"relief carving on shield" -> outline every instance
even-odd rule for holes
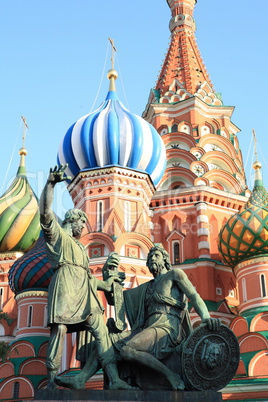
[[[182,356],[182,368],[186,389],[193,390],[219,390],[225,387],[233,378],[238,368],[240,354],[237,340],[233,332],[225,325],[221,325],[218,330],[214,331],[208,329],[207,325],[202,324],[192,332],[183,345]]]

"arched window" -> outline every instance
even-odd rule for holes
[[[103,227],[103,201],[98,201],[97,206],[97,231],[102,231]]]
[[[130,203],[129,201],[125,201],[124,204],[124,227],[127,232],[131,231],[131,214]]]
[[[261,274],[260,277],[261,294],[261,297],[265,297],[267,296],[266,285],[266,279],[264,274]]]
[[[247,296],[246,281],[244,277],[242,280],[242,288],[243,302],[246,302],[247,300]]]
[[[30,327],[32,326],[32,319],[33,311],[33,307],[30,305],[28,308],[28,315],[27,326]]]
[[[175,242],[174,244],[173,242],[173,258],[174,264],[179,264],[180,262],[180,246],[179,242]]]
[[[16,381],[13,386],[13,390],[12,395],[13,399],[18,399],[19,397],[20,383],[17,381]]]

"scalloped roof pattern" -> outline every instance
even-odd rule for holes
[[[16,261],[12,266],[9,272],[9,285],[12,291],[16,294],[24,290],[32,288],[46,289],[50,282],[53,272],[50,264],[47,258],[45,247],[45,243],[43,235],[41,234],[38,240],[33,248],[23,256]]]

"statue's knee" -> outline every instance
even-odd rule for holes
[[[124,360],[128,360],[132,358],[133,353],[133,349],[132,348],[128,346],[124,346],[121,350],[120,354],[122,359]]]

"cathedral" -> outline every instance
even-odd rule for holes
[[[206,304],[211,316],[219,319],[235,333],[240,347],[240,361],[235,377],[222,391],[224,401],[268,401],[268,195],[262,180],[261,165],[257,158],[254,163],[255,181],[252,190],[247,187],[242,155],[237,136],[239,129],[232,121],[233,107],[224,105],[224,101],[214,89],[196,43],[194,10],[197,0],[166,0],[171,12],[169,46],[154,88],[152,88],[142,116],[135,115],[124,106],[116,90],[117,70],[113,67],[108,71],[107,96],[98,109],[78,119],[59,140],[59,149],[49,151],[57,154],[58,164],[67,164],[68,190],[75,207],[87,213],[88,221],[80,240],[89,253],[91,273],[101,279],[103,266],[109,254],[114,251],[120,255],[120,270],[126,274],[124,289],[131,289],[152,279],[145,261],[149,250],[154,244],[161,244],[170,255],[172,266],[182,268]],[[44,239],[40,230],[38,200],[28,182],[26,165],[27,151],[24,146],[19,150],[20,161],[16,177],[10,186],[0,198],[0,309],[2,309],[0,325],[0,340],[9,343],[8,355],[0,363],[0,400],[32,399],[35,389],[44,387],[47,383],[45,362],[49,329],[47,325],[47,289],[53,272],[46,255]],[[76,334],[67,334],[61,366],[61,373],[79,372],[80,363],[76,358]],[[92,389],[101,389],[103,382],[101,371],[86,384]],[[105,320],[115,315],[114,309],[100,292],[100,297],[105,308]],[[194,329],[201,323],[200,318],[190,303],[189,311]]]

